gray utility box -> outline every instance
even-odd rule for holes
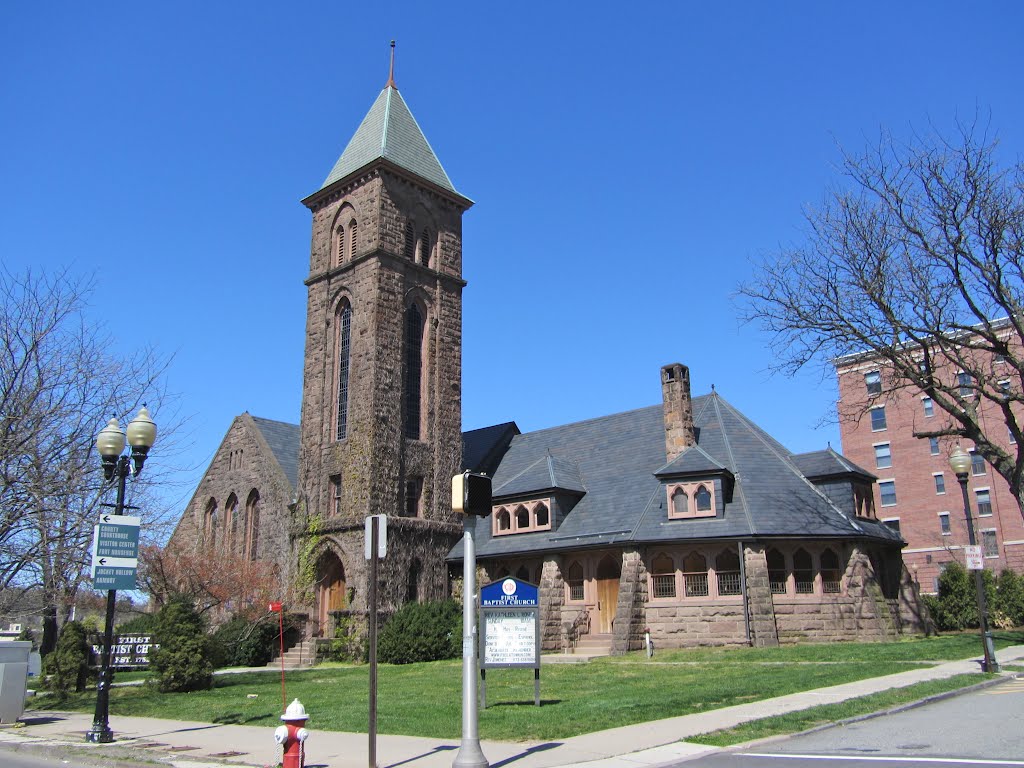
[[[27,641],[0,641],[0,723],[14,723],[20,718],[24,711],[27,689],[28,669],[32,643]]]

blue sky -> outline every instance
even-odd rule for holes
[[[397,39],[397,84],[457,189],[477,202],[464,218],[464,429],[515,419],[524,432],[660,402],[659,366],[678,361],[690,366],[695,395],[716,389],[794,451],[839,445],[834,413],[835,383],[814,370],[793,379],[770,375],[764,336],[739,322],[732,294],[759,255],[800,238],[803,206],[816,203],[834,178],[839,145],[858,150],[884,127],[905,136],[911,127],[949,129],[956,117],[989,119],[1009,160],[1024,148],[1024,107],[1021,102],[1023,3],[1003,2],[462,3],[296,4],[252,2],[107,3],[7,3],[0,14],[0,258],[13,270],[35,265],[96,274],[95,303],[117,307],[105,313],[124,351],[152,343],[174,358],[169,380],[190,420],[176,503],[182,506],[236,414],[299,421],[310,215],[298,201],[318,188],[387,79],[388,40]]]

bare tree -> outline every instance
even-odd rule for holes
[[[29,270],[16,275],[0,268],[0,518],[0,593],[6,602],[25,589],[42,586],[44,609],[43,652],[53,649],[58,625],[62,623],[87,572],[93,527],[107,488],[94,447],[95,435],[111,415],[130,417],[144,399],[156,413],[165,396],[161,382],[167,363],[148,349],[125,358],[113,356],[113,338],[84,315],[92,285],[62,272],[50,275]],[[133,484],[133,493],[137,499],[145,488]]]
[[[938,429],[914,432],[917,437],[966,438],[1008,484],[1024,512],[1024,436],[1021,429],[1024,351],[1024,163],[997,163],[997,143],[975,125],[961,127],[955,137],[919,136],[904,144],[885,134],[862,155],[843,154],[842,183],[829,191],[821,207],[804,212],[808,228],[803,242],[774,252],[756,266],[753,278],[739,288],[743,318],[757,322],[771,334],[778,370],[791,374],[812,363],[828,366],[839,357],[862,354],[881,368],[884,396],[909,387],[926,394],[946,416]]]

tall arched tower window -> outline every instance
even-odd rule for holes
[[[339,266],[344,263],[345,246],[346,238],[346,234],[343,226],[339,225],[335,232],[335,242],[334,266]]]
[[[414,261],[415,249],[415,236],[414,225],[411,221],[407,222],[404,234],[403,253],[405,257],[411,261]]]
[[[420,439],[421,433],[422,360],[422,350],[424,321],[422,313],[416,304],[412,304],[406,309],[405,328],[405,421],[404,428],[405,436],[410,439]]]
[[[348,237],[349,241],[348,250],[348,259],[350,260],[355,259],[357,243],[357,233],[358,227],[356,219],[354,218],[350,220],[348,227]]]
[[[260,496],[258,490],[253,489],[248,496],[245,509],[245,532],[243,556],[251,560],[257,560],[259,525],[259,506]]]
[[[236,523],[236,516],[238,504],[237,496],[232,492],[229,496],[225,505],[225,511],[223,523],[224,533],[222,545],[226,551],[232,550],[234,546],[234,530]]]
[[[346,301],[339,306],[336,318],[336,354],[337,384],[335,440],[343,440],[347,437],[348,394],[351,341],[351,305]]]
[[[429,265],[430,255],[430,234],[428,229],[424,228],[420,235],[416,250],[416,262],[425,265]]]

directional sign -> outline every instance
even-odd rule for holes
[[[94,588],[112,590],[134,589],[137,563],[140,517],[103,514],[94,529],[92,567]]]

